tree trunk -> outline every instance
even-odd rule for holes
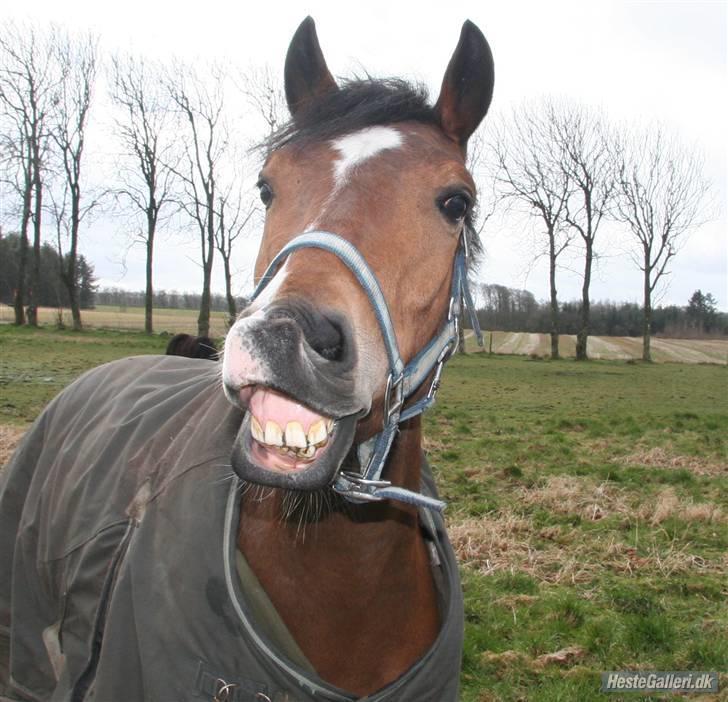
[[[27,324],[36,328],[38,325],[38,301],[40,278],[41,236],[42,210],[42,181],[38,172],[34,178],[34,195],[35,199],[34,216],[34,228],[33,251],[32,259],[30,269],[30,276],[28,297]],[[37,171],[41,168],[39,163],[33,166]]]
[[[146,245],[146,277],[145,300],[145,324],[144,328],[145,334],[149,335],[153,334],[153,248],[156,224],[152,215],[147,212],[148,226]]]
[[[227,255],[221,252],[223,257],[227,304],[228,310],[228,327],[232,327],[237,317],[237,312],[235,300],[232,291],[231,276],[229,254]]]
[[[80,309],[80,303],[78,285],[77,267],[78,247],[78,234],[80,222],[80,193],[77,185],[73,185],[72,190],[71,235],[71,245],[69,253],[67,284],[73,323],[73,331],[82,331],[82,323]]]
[[[646,253],[645,258],[644,285],[644,300],[643,323],[643,349],[642,360],[646,362],[651,362],[651,315],[652,311],[651,306],[651,295],[650,276],[649,257]]]
[[[75,259],[69,251],[66,262],[61,261],[61,268],[62,272],[61,277],[64,286],[68,294],[70,307],[72,312],[73,328],[76,332],[82,330],[80,315],[80,308],[78,292],[78,287],[76,283],[77,276]],[[62,321],[62,315],[59,315],[60,320]]]
[[[30,217],[31,195],[30,187],[28,184],[24,197],[20,237],[20,246],[18,260],[18,275],[14,295],[14,322],[18,327],[26,323],[24,306],[26,289],[26,281],[28,250],[29,243],[28,238],[28,228]]]
[[[215,247],[214,210],[214,193],[211,191],[207,198],[206,246],[207,254],[205,258],[205,243],[203,238],[202,244],[203,256],[203,288],[201,297],[200,308],[198,319],[198,336],[209,336],[210,327],[211,281]]]
[[[209,336],[210,324],[210,307],[211,301],[210,286],[211,280],[210,271],[205,264],[203,275],[203,287],[200,304],[200,308],[198,318],[198,336]]]
[[[214,249],[214,240],[211,244],[208,237],[207,252],[207,256],[203,263],[203,286],[200,303],[200,308],[198,318],[198,336],[209,336],[210,326],[211,286],[211,280]]]
[[[593,258],[593,246],[591,241],[587,239],[586,244],[585,263],[584,278],[582,294],[581,325],[577,335],[576,352],[576,361],[588,360],[587,348],[589,331],[590,309],[590,303],[589,294],[592,262]]]
[[[555,233],[552,227],[548,232],[549,238],[549,260],[550,268],[549,272],[550,290],[550,311],[551,331],[550,335],[551,339],[551,358],[555,360],[559,359],[559,313],[556,284],[556,264]]]

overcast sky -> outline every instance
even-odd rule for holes
[[[602,106],[616,120],[660,121],[706,155],[706,175],[714,182],[715,219],[694,232],[674,262],[662,303],[684,304],[696,288],[713,293],[722,309],[728,309],[727,269],[728,238],[726,222],[728,139],[727,2],[520,2],[498,0],[437,3],[369,0],[365,3],[321,2],[252,2],[127,0],[115,3],[81,0],[37,0],[22,15],[3,4],[0,18],[52,20],[73,29],[91,29],[98,33],[104,50],[125,49],[160,58],[173,56],[223,58],[241,65],[268,64],[280,74],[287,46],[299,22],[309,13],[316,21],[320,40],[331,71],[341,77],[364,69],[375,75],[398,75],[424,81],[436,99],[442,74],[457,41],[462,21],[468,17],[480,27],[492,46],[496,69],[496,85],[491,114],[508,111],[516,103],[551,93]],[[526,288],[545,300],[549,292],[545,262],[532,263],[535,246],[527,222],[494,221],[484,233],[486,256],[479,274],[482,281]],[[100,220],[80,248],[93,261],[102,284],[143,289],[143,251],[129,254],[125,270],[119,263],[126,244],[117,224]],[[592,287],[592,299],[640,301],[640,275],[624,252],[624,244],[609,242],[625,238],[604,229],[598,267]],[[156,272],[156,287],[189,291],[199,288],[200,271],[193,262],[197,250],[192,239],[187,250],[176,241],[162,239]],[[250,271],[260,237],[253,233],[236,251],[236,290],[244,294],[251,289]],[[579,260],[574,257],[559,274],[559,294],[562,301],[580,296]],[[218,272],[214,287],[223,290],[222,275]]]

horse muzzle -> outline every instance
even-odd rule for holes
[[[229,401],[248,411],[236,439],[231,461],[234,471],[245,481],[276,487],[301,490],[315,490],[328,486],[334,479],[351,447],[359,418],[368,412],[371,399],[357,397],[354,376],[356,361],[355,344],[347,321],[336,311],[319,309],[307,301],[290,299],[252,311],[254,306],[243,312],[226,337],[223,371],[223,385]]]

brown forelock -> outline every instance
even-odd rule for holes
[[[458,146],[435,127],[405,121],[395,126],[404,137],[401,147],[383,151],[355,167],[347,176],[347,183],[335,193],[333,169],[339,153],[328,144],[284,147],[271,155],[263,170],[263,176],[272,186],[275,196],[267,216],[263,240],[256,265],[256,276],[260,276],[281,246],[315,222],[317,229],[335,232],[355,245],[375,272],[388,304],[402,356],[406,363],[434,336],[447,313],[454,257],[458,242],[459,227],[450,223],[438,209],[437,199],[452,188],[465,188],[475,197],[475,187]],[[346,266],[332,254],[308,248],[291,257],[286,279],[278,295],[292,294],[341,310],[353,323],[378,340],[381,354],[385,354],[380,332],[368,299]]]

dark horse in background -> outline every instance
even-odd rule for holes
[[[173,336],[168,343],[165,351],[166,355],[173,355],[199,359],[218,360],[218,351],[213,341],[208,336],[194,336],[184,333],[178,333]]]
[[[310,17],[301,24],[291,43],[285,65],[285,91],[293,120],[272,138],[258,185],[268,215],[255,271],[260,287],[227,336],[222,365],[169,356],[135,357],[102,366],[81,377],[52,402],[29,431],[3,475],[0,500],[0,697],[17,700],[179,701],[424,700],[457,700],[463,619],[459,581],[429,469],[423,458],[420,412],[432,403],[443,365],[456,346],[461,300],[467,300],[467,252],[478,248],[470,221],[477,192],[465,165],[466,143],[488,109],[494,83],[490,49],[478,28],[466,21],[434,107],[422,91],[399,80],[359,80],[338,85],[329,73]]]

